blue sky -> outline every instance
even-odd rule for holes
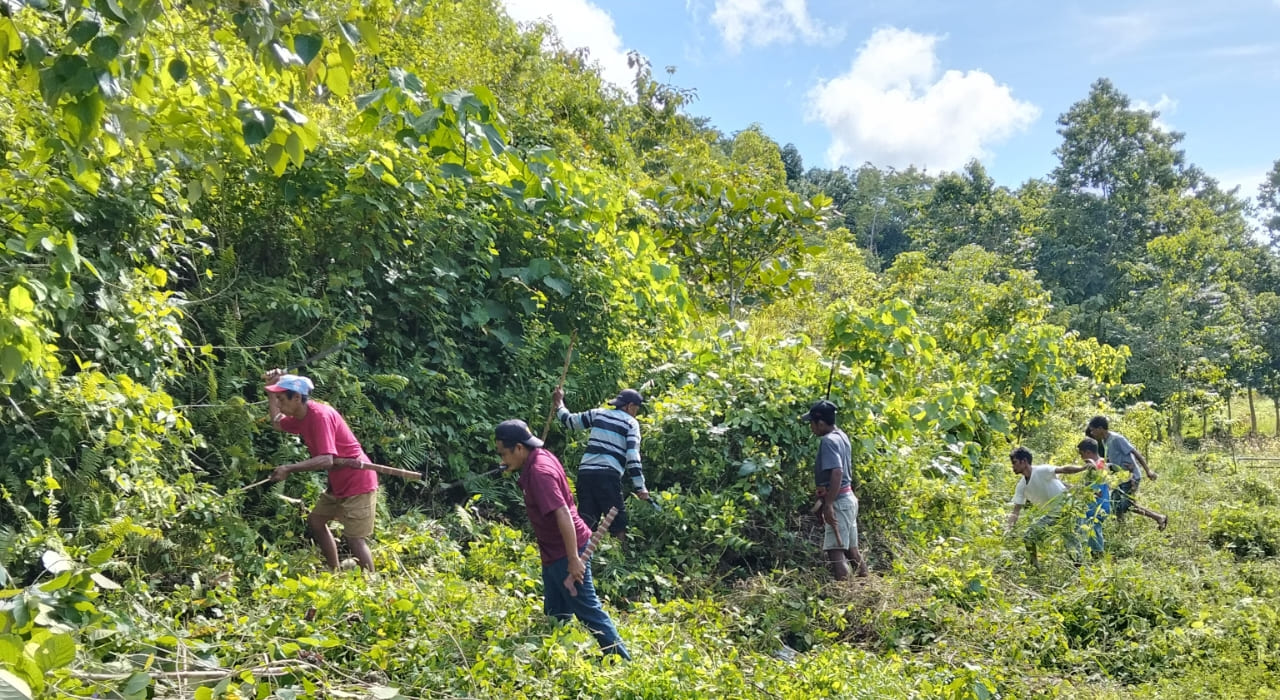
[[[1188,0],[1043,3],[1006,0],[601,0],[502,0],[517,21],[549,20],[569,48],[587,46],[607,79],[626,82],[625,52],[634,48],[648,57],[657,71],[671,64],[677,68],[673,83],[698,90],[691,113],[708,116],[716,127],[730,134],[758,121],[778,143],[796,143],[808,167],[841,165],[922,166],[933,172],[956,168],[970,157],[980,158],[1000,184],[1015,186],[1029,178],[1045,176],[1055,165],[1056,119],[1100,77],[1108,77],[1137,104],[1162,111],[1161,123],[1184,134],[1188,159],[1249,197],[1280,154],[1280,0]]]

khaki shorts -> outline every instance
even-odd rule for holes
[[[858,535],[857,522],[858,504],[856,499],[850,495],[839,497],[833,504],[833,507],[840,534],[840,543],[837,543],[836,534],[831,524],[827,523],[824,528],[824,538],[823,549],[827,551],[855,548],[858,546]]]
[[[312,514],[317,517],[323,517],[327,521],[338,520],[344,527],[344,538],[364,539],[372,534],[376,509],[377,490],[344,498],[338,498],[326,491],[320,495]]]

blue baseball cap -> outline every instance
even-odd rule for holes
[[[275,384],[266,387],[266,391],[276,393],[287,391],[291,391],[308,397],[314,387],[313,382],[308,378],[304,376],[286,374],[279,377]]]
[[[518,418],[501,422],[495,428],[494,433],[495,439],[500,441],[507,445],[522,444],[529,448],[538,448],[544,445],[542,440],[534,436],[526,423]]]
[[[643,406],[644,400],[640,392],[634,389],[627,388],[620,392],[610,403],[617,408],[625,408],[626,406],[634,404]]]
[[[799,416],[799,420],[812,422],[819,421],[835,426],[835,419],[837,411],[835,404],[827,400],[819,400],[813,404],[807,413]]]

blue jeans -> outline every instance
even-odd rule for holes
[[[1109,486],[1104,483],[1092,487],[1096,494],[1096,498],[1090,503],[1085,515],[1078,523],[1078,529],[1082,532],[1088,533],[1088,543],[1091,550],[1096,553],[1101,553],[1104,549],[1102,526],[1103,522],[1111,510],[1111,496]]]
[[[616,628],[597,597],[592,583],[590,563],[586,562],[586,569],[583,582],[577,585],[577,595],[572,597],[563,584],[568,575],[568,557],[564,557],[543,565],[542,574],[544,589],[544,612],[560,622],[567,622],[575,615],[589,630],[605,653],[617,654],[627,660],[631,658],[620,638]]]

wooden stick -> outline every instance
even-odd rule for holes
[[[571,340],[568,348],[566,354],[561,376],[556,389],[562,390],[567,377],[567,373],[569,368],[573,349],[576,342],[576,328],[571,335]],[[557,407],[553,403],[547,417],[541,437],[544,442],[549,433],[552,422],[557,411]]]
[[[611,507],[609,511],[602,517],[595,531],[591,536],[580,557],[584,564],[588,563],[598,544],[619,512],[616,507]],[[573,575],[565,577],[564,585],[572,596],[577,596]]]
[[[410,481],[419,481],[423,480],[422,472],[400,469],[375,463],[363,462],[349,458],[335,458],[333,468],[354,468],[374,471],[381,474],[403,478]]]
[[[242,492],[247,491],[267,483],[271,481],[271,477],[269,477],[253,483],[239,488],[238,491]]]

